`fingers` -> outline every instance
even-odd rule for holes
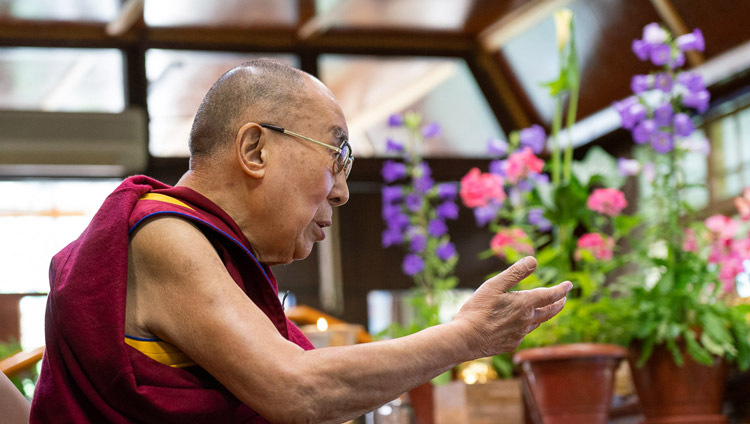
[[[534,320],[539,324],[548,320],[553,317],[562,310],[566,302],[566,298],[564,297],[555,302],[544,307],[536,308],[534,314],[536,319]]]
[[[552,287],[542,287],[533,289],[528,291],[531,305],[537,308],[541,308],[554,303],[565,297],[568,292],[572,289],[572,283],[568,281],[564,282]]]
[[[521,281],[533,273],[538,263],[534,257],[528,256],[518,261],[505,270],[501,273],[489,280],[497,283],[503,292],[507,292]]]

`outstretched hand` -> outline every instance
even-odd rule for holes
[[[490,356],[515,350],[526,335],[562,310],[566,300],[565,296],[572,287],[571,283],[567,281],[552,287],[545,287],[521,291],[508,291],[536,270],[537,262],[533,257],[526,257],[496,276],[484,282],[464,305],[452,323],[458,325],[463,332],[470,355],[474,358]]]

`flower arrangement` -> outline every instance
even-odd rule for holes
[[[670,350],[676,363],[681,365],[683,357],[677,341],[684,341],[687,351],[696,361],[709,365],[713,363],[713,355],[736,361],[743,370],[750,365],[750,338],[746,310],[729,306],[725,301],[726,293],[734,292],[736,277],[743,272],[742,261],[750,258],[750,241],[746,232],[740,238],[739,221],[725,216],[714,216],[685,228],[685,222],[690,222],[691,206],[686,197],[687,191],[698,182],[691,182],[685,171],[685,159],[694,154],[708,155],[709,143],[696,132],[691,116],[708,110],[710,95],[698,73],[680,71],[685,61],[685,51],[704,49],[704,40],[700,29],[675,38],[659,24],[651,23],[644,28],[642,38],[633,41],[632,50],[640,60],[649,61],[660,69],[645,75],[635,75],[630,85],[634,95],[613,105],[620,115],[623,127],[629,130],[638,148],[635,155],[639,160],[620,159],[620,170],[628,175],[640,172],[643,181],[640,211],[644,224],[637,237],[630,239],[638,266],[636,271],[624,277],[618,288],[625,294],[617,300],[632,312],[622,323],[629,339],[640,341],[642,363],[647,360],[655,346],[664,345]],[[738,205],[750,205],[745,198],[738,200]]]
[[[564,10],[555,14],[559,37],[558,44],[561,66],[558,78],[547,85],[556,103],[552,126],[550,157],[547,163],[539,157],[548,142],[543,127],[535,125],[510,134],[509,141],[490,140],[489,152],[497,158],[489,164],[489,172],[472,169],[461,180],[460,195],[464,205],[472,209],[478,226],[488,228],[494,234],[485,257],[495,256],[509,262],[527,255],[536,255],[538,270],[521,284],[520,288],[531,288],[567,280],[573,281],[574,287],[562,312],[525,338],[523,347],[563,343],[620,341],[621,330],[609,325],[607,317],[616,312],[611,305],[604,287],[606,275],[626,262],[628,258],[622,254],[615,255],[619,240],[633,229],[638,221],[634,218],[622,213],[627,204],[624,193],[619,190],[625,179],[617,173],[615,160],[601,149],[591,149],[584,161],[573,161],[571,140],[561,149],[564,98],[568,100],[565,119],[568,137],[575,118],[580,84],[571,12]]]
[[[431,175],[431,169],[422,156],[422,145],[426,141],[440,134],[440,126],[434,123],[423,124],[420,115],[413,113],[390,116],[389,123],[390,127],[402,127],[408,131],[408,139],[405,143],[392,139],[387,139],[386,150],[399,158],[384,161],[381,173],[385,184],[382,188],[382,216],[387,228],[382,232],[382,246],[386,248],[392,246],[402,246],[407,252],[402,263],[402,271],[415,281],[415,291],[411,299],[416,311],[415,321],[405,328],[395,324],[386,331],[393,337],[409,334],[439,323],[439,309],[445,293],[456,286],[458,282],[454,272],[458,257],[455,245],[451,242],[446,221],[458,219],[459,208],[455,201],[458,195],[458,186],[454,183],[435,183]]]

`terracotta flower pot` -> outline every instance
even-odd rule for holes
[[[409,391],[410,402],[414,412],[416,424],[434,424],[435,420],[434,415],[434,399],[433,384],[429,381]]]
[[[643,367],[638,368],[637,363],[642,351],[637,346],[629,349],[628,359],[630,363],[635,385],[645,417],[644,424],[721,424],[727,422],[727,418],[721,414],[721,410],[727,375],[727,364],[718,357],[713,366],[706,366],[694,361],[681,346],[684,363],[682,367],[677,366],[674,362],[671,352],[664,346],[657,347]]]
[[[581,343],[528,349],[518,352],[514,357],[514,362],[521,367],[525,391],[531,407],[532,422],[543,424],[588,424],[607,423],[613,393],[614,375],[620,360],[626,356],[626,350],[616,345]]]

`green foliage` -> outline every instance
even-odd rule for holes
[[[38,378],[38,373],[35,367],[23,375],[9,377],[10,380],[23,395],[29,400],[33,394],[33,388],[37,378]],[[4,343],[0,342],[0,360],[4,359],[22,351],[20,344],[16,342],[12,342]]]

